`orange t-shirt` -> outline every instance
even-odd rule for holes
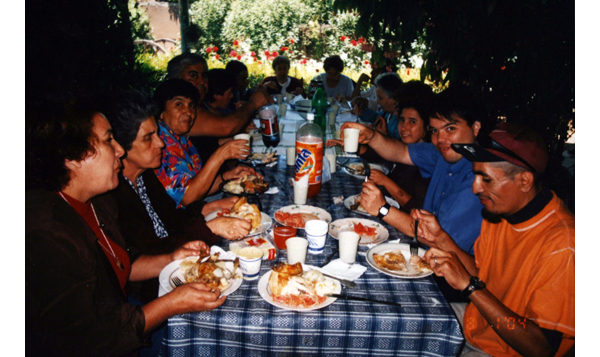
[[[554,193],[552,199],[541,212],[525,222],[513,225],[504,220],[496,225],[484,220],[482,224],[481,233],[475,244],[475,258],[479,271],[479,278],[486,283],[487,289],[513,312],[534,322],[542,328],[563,332],[563,341],[556,356],[563,354],[574,345],[575,325],[575,229],[574,216]],[[519,354],[501,339],[490,325],[503,324],[510,326],[518,324],[527,324],[527,320],[519,321],[505,321],[487,322],[472,303],[468,305],[464,317],[465,336],[471,344],[494,356],[518,356]]]

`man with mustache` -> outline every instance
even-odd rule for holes
[[[540,175],[544,172],[548,159],[545,145],[538,135],[529,129],[514,124],[500,123],[490,135],[479,138],[478,144],[452,144],[453,149],[472,162],[472,169],[475,175],[472,189],[483,205],[486,218],[482,223],[481,234],[476,241],[474,257],[461,250],[453,241],[450,235],[441,228],[435,217],[425,212],[413,211],[412,215],[420,220],[419,237],[432,247],[424,256],[436,275],[444,277],[449,284],[471,300],[471,304],[451,304],[462,321],[467,344],[463,352],[482,351],[491,355],[562,356],[574,346],[575,326],[575,229],[574,216],[554,192],[540,184]]]
[[[480,232],[482,218],[480,213],[482,206],[478,199],[471,193],[471,184],[474,178],[469,162],[451,148],[451,143],[474,143],[481,128],[484,117],[474,105],[475,100],[461,88],[450,88],[436,96],[429,126],[431,133],[431,143],[418,143],[407,145],[400,141],[359,123],[345,123],[340,130],[351,127],[360,129],[359,142],[370,146],[383,158],[389,161],[417,166],[420,170],[423,178],[432,178],[426,194],[423,208],[438,217],[441,225],[455,240],[462,250],[473,254],[473,245]],[[361,196],[361,203],[369,214],[379,217],[405,234],[412,236],[414,232],[414,220],[408,214],[388,205],[380,189],[373,182],[365,182]]]

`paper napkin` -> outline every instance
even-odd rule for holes
[[[335,259],[325,266],[319,269],[322,272],[335,277],[339,278],[353,281],[359,278],[367,269],[367,268],[357,263],[352,264],[350,265],[345,263],[340,259]]]

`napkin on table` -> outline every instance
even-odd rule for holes
[[[367,268],[357,263],[352,264],[350,265],[345,263],[340,259],[335,259],[325,266],[318,269],[322,272],[335,277],[339,278],[353,281],[359,278],[367,269]]]
[[[266,191],[263,193],[268,194],[275,194],[279,193],[279,191],[278,187],[273,187],[275,186],[271,187]]]

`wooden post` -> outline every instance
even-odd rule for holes
[[[189,25],[189,7],[188,0],[179,0],[179,16],[180,26],[181,46],[181,50],[182,54],[187,52],[188,54],[189,50],[187,38],[187,33]]]

